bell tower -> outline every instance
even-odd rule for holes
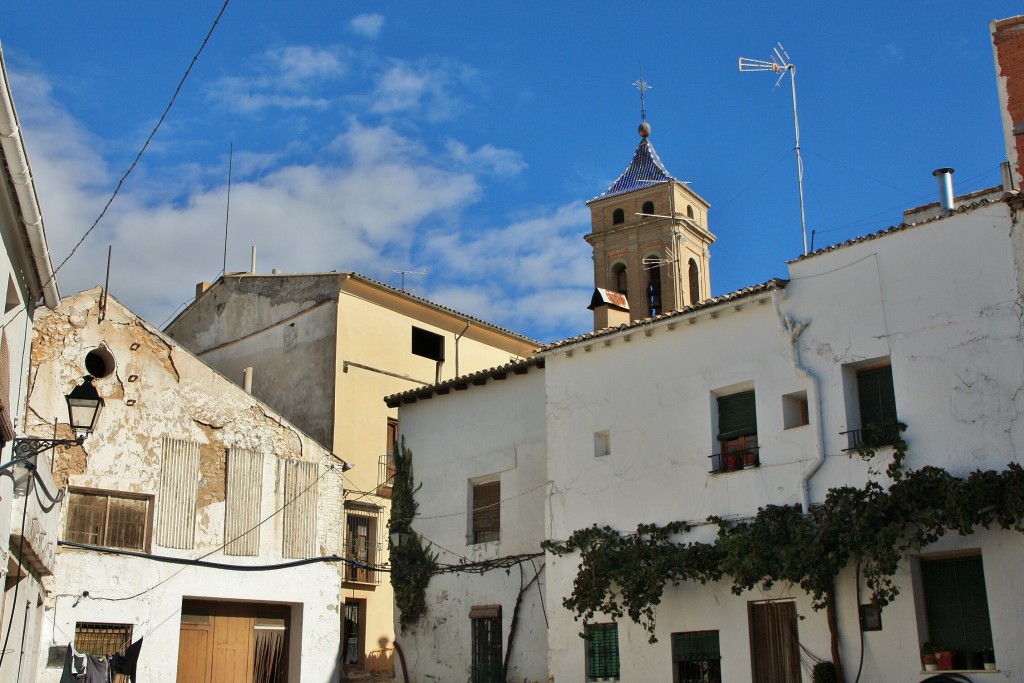
[[[595,294],[591,307],[595,312],[595,330],[621,322],[628,308],[628,320],[637,320],[694,305],[710,297],[709,248],[716,238],[707,228],[708,203],[682,182],[671,176],[662,163],[649,139],[651,127],[644,119],[638,129],[640,140],[630,164],[618,179],[604,192],[588,202],[592,219],[592,232],[584,237],[593,248]],[[600,299],[619,301],[618,314],[599,304]],[[642,98],[647,85],[641,79],[638,83]]]

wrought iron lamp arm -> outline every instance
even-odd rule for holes
[[[74,439],[51,439],[31,437],[15,438],[13,444],[13,454],[11,460],[0,466],[0,473],[12,467],[19,465],[33,471],[36,467],[34,458],[40,453],[62,446],[82,445],[85,436]]]

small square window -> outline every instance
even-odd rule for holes
[[[595,432],[594,437],[594,453],[595,457],[600,457],[610,455],[610,432],[607,430],[603,431]]]
[[[618,679],[620,675],[620,666],[617,627],[617,623],[607,623],[603,624],[590,624],[585,627],[586,655],[586,676],[589,681],[599,680]]]
[[[809,424],[809,415],[807,394],[806,390],[785,395],[782,397],[784,429],[790,429]]]
[[[114,493],[72,490],[69,495],[64,539],[74,543],[149,552],[149,516],[150,498]]]
[[[411,348],[411,352],[415,355],[421,356],[439,362],[445,361],[445,341],[443,336],[414,326],[412,327]]]

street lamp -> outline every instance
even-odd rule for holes
[[[76,436],[76,439],[52,439],[33,437],[14,438],[12,459],[0,466],[0,473],[12,468],[21,467],[28,471],[35,471],[37,454],[56,447],[82,444],[87,435],[93,431],[104,402],[93,385],[91,376],[86,376],[84,382],[76,387],[66,396],[71,426]]]

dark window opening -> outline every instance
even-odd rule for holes
[[[676,633],[672,634],[673,683],[721,683],[721,656],[718,630],[708,630]]]
[[[475,544],[500,540],[500,480],[472,485],[472,541]]]
[[[688,218],[693,219],[695,216],[692,206],[688,205],[687,206],[687,214]]]
[[[471,633],[471,683],[504,683],[505,679],[502,662],[501,605],[472,608],[470,615],[472,628]]]
[[[893,444],[899,439],[899,431],[891,364],[878,367],[858,370],[857,377],[858,401],[861,419],[861,428],[851,433],[855,442],[850,446],[854,448],[861,443],[875,448]]]
[[[690,305],[697,305],[699,302],[699,271],[696,263],[692,258],[689,261],[688,271],[689,299]]]
[[[618,263],[613,266],[612,273],[612,281],[613,289],[619,293],[627,296],[627,270],[624,264]]]
[[[718,440],[721,448],[715,464],[715,456],[712,456],[713,471],[722,472],[734,471],[748,467],[755,467],[759,465],[759,451],[757,439],[755,396],[754,390],[718,397]]]
[[[615,225],[623,223],[625,219],[624,216],[624,211],[622,208],[618,208],[613,211],[613,225]]]
[[[642,206],[642,213],[647,214],[654,214],[655,208],[654,210],[654,205],[653,201],[645,201]]]
[[[659,265],[654,265],[649,270],[649,279],[646,291],[647,299],[647,311],[650,316],[654,316],[659,314],[663,311],[661,291],[661,274]]]
[[[585,631],[586,651],[586,675],[588,680],[613,679],[618,679],[620,675],[620,666],[617,627],[616,623],[586,625]]]
[[[415,355],[431,359],[437,362],[443,362],[445,358],[445,350],[444,337],[438,334],[416,327],[412,327],[412,341],[411,352]]]

